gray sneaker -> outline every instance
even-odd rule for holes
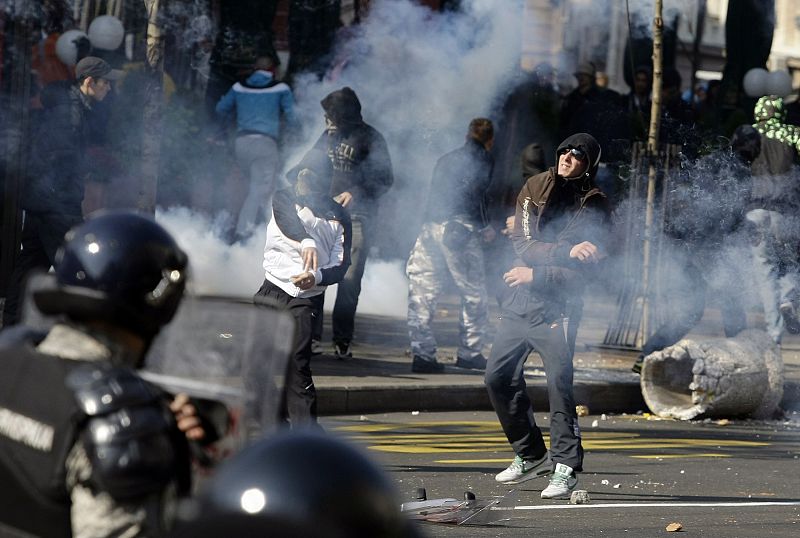
[[[577,487],[578,479],[572,468],[564,464],[558,463],[550,479],[549,484],[541,493],[541,498],[546,499],[552,499],[569,498],[572,491]]]
[[[506,484],[523,482],[535,478],[547,475],[552,471],[552,461],[548,450],[542,458],[534,460],[526,460],[517,455],[509,467],[495,476],[496,481]]]

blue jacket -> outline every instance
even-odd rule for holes
[[[216,113],[226,118],[235,108],[237,124],[237,131],[261,133],[277,139],[280,131],[280,116],[282,111],[288,121],[293,121],[293,98],[291,90],[285,83],[274,81],[271,73],[259,70],[248,77],[244,83],[235,83],[231,88],[220,100],[216,106]]]

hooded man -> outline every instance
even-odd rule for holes
[[[337,296],[333,311],[333,340],[335,355],[343,360],[352,357],[351,346],[354,330],[355,315],[361,288],[361,283],[380,197],[386,193],[393,183],[392,165],[386,141],[378,131],[363,121],[360,102],[355,92],[348,86],[329,94],[321,102],[325,115],[326,128],[311,151],[325,151],[332,164],[331,194],[337,202],[349,211],[352,221],[352,241],[351,264],[344,278],[338,285]],[[322,333],[322,310],[324,294],[316,299],[317,314],[312,338],[319,343]]]
[[[797,315],[800,304],[800,266],[797,249],[800,242],[800,220],[797,215],[800,210],[800,173],[798,169],[798,153],[800,149],[800,128],[785,123],[785,112],[783,100],[775,96],[764,96],[758,100],[754,112],[756,123],[752,126],[761,134],[761,148],[759,154],[752,164],[753,186],[751,210],[747,214],[747,219],[754,230],[753,256],[765,315],[766,331],[778,345],[781,341],[781,337],[784,327],[792,334],[800,334],[800,323]]]
[[[583,454],[573,392],[572,352],[566,313],[579,299],[586,281],[590,278],[597,262],[606,255],[609,215],[607,199],[594,182],[602,149],[591,135],[580,133],[568,137],[557,149],[557,166],[528,179],[517,199],[517,208],[512,236],[517,259],[504,278],[506,286],[501,299],[501,319],[486,369],[485,382],[494,408],[516,456],[511,465],[495,477],[499,483],[515,483],[552,473],[549,484],[540,495],[547,499],[568,497],[577,484],[576,473],[582,471]],[[532,406],[527,394],[522,365],[532,350],[539,352],[546,372],[549,399],[551,448],[548,452],[539,428],[535,423]]]

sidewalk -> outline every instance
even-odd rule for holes
[[[318,396],[318,410],[321,415],[360,414],[407,411],[490,410],[491,406],[483,382],[483,372],[454,367],[458,308],[455,303],[443,301],[440,306],[434,329],[439,345],[439,360],[447,365],[444,374],[417,374],[411,372],[411,358],[407,355],[408,339],[405,319],[358,314],[356,322],[357,333],[353,348],[354,359],[340,362],[333,354],[329,342],[324,342],[326,354],[315,356],[311,363]],[[608,321],[615,313],[612,301],[587,303],[578,336],[574,362],[576,404],[587,406],[592,414],[611,413],[634,413],[647,410],[639,385],[639,376],[629,371],[637,353],[594,347],[603,341]],[[800,336],[786,334],[783,342],[786,382],[782,405],[784,409],[800,410]],[[543,410],[547,408],[546,384],[541,359],[533,352],[525,366],[528,389],[535,408]],[[723,336],[718,311],[709,309],[700,323],[688,336]],[[758,327],[758,321],[751,320],[750,327]],[[331,327],[326,326],[326,339]]]

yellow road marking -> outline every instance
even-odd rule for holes
[[[495,452],[508,450],[508,444],[496,421],[431,421],[429,422],[377,423],[356,424],[337,428],[339,432],[346,432],[351,440],[368,444],[370,450],[392,453],[421,454],[438,454]],[[644,459],[708,457],[730,457],[726,454],[707,452],[690,452],[700,448],[748,448],[770,446],[768,442],[747,440],[698,438],[642,438],[639,433],[592,431],[583,431],[583,449],[599,451],[621,450],[642,451],[673,451],[685,449],[687,454],[637,454],[629,456]],[[506,462],[504,458],[497,459],[441,460],[437,463],[493,463]],[[550,437],[544,435],[546,443]]]
[[[708,457],[711,458],[727,458],[732,456],[728,454],[714,453],[694,453],[690,454],[672,454],[650,455],[631,455],[632,458],[645,459],[667,459],[690,458]]]

